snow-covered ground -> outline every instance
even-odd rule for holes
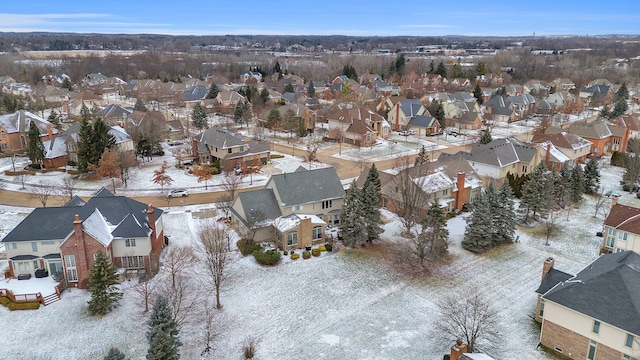
[[[244,338],[252,337],[258,340],[257,359],[441,359],[451,345],[436,342],[433,330],[438,314],[436,303],[438,299],[467,285],[473,285],[500,310],[502,330],[506,340],[497,358],[532,360],[551,358],[536,348],[539,332],[532,319],[536,298],[534,291],[539,285],[543,260],[552,255],[559,269],[573,274],[596,258],[602,239],[594,235],[602,229],[603,214],[594,219],[594,199],[588,198],[576,209],[572,210],[568,221],[565,211],[557,217],[562,231],[545,246],[543,237],[531,229],[517,229],[520,242],[480,255],[471,254],[460,247],[465,227],[465,215],[449,220],[451,262],[434,270],[422,280],[409,279],[365,249],[326,253],[308,260],[286,260],[274,267],[260,267],[252,257],[242,257],[236,253],[221,295],[224,330],[215,340],[213,353],[201,358],[202,329],[197,316],[181,330],[182,359],[239,359]],[[73,289],[64,292],[60,301],[34,311],[10,311],[0,306],[0,319],[7,330],[0,339],[1,355],[8,359],[101,359],[111,346],[116,346],[132,359],[143,359],[146,353],[145,324],[147,317],[142,312],[131,281],[123,284],[124,296],[116,310],[102,318],[90,318],[86,313],[87,292]],[[173,247],[192,245],[199,225],[205,220],[202,205],[169,209],[162,217]],[[3,236],[29,211],[0,207],[0,220]],[[392,246],[401,246],[400,227],[392,214],[383,212],[388,221],[382,236]],[[619,190],[620,168],[608,167],[602,170],[602,185]],[[640,205],[634,195],[623,192],[620,203]],[[194,266],[190,271],[194,279],[200,278],[203,266]],[[206,296],[202,283],[197,283],[195,290]]]

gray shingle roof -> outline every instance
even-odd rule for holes
[[[270,180],[276,189],[284,206],[289,206],[331,199],[342,198],[346,195],[336,171],[333,167],[323,168],[310,170],[300,169],[293,173],[288,173],[273,175]]]
[[[254,220],[264,221],[265,220],[273,220],[283,215],[282,214],[278,205],[273,189],[259,189],[261,190],[256,190],[239,193],[237,201],[239,201],[245,213],[246,217],[255,217]],[[247,226],[247,219],[241,217],[232,207],[231,211]]]
[[[575,276],[554,286],[542,296],[545,300],[554,302],[568,308],[636,335],[640,335],[640,255],[631,251],[602,255]]]
[[[151,230],[148,225],[147,210],[147,205],[124,196],[116,196],[103,187],[99,192],[83,205],[75,199],[66,205],[61,207],[37,208],[32,212],[10,232],[3,238],[1,242],[11,242],[64,239],[73,231],[73,222],[77,213],[82,220],[88,219],[97,208],[106,221],[117,230],[119,235],[130,234],[134,237],[143,236],[148,236]],[[162,210],[154,207],[154,215],[157,220],[162,214]],[[123,221],[129,216],[135,217],[135,221]]]
[[[527,146],[513,138],[508,138],[504,139],[496,139],[487,144],[475,144],[471,151],[471,156],[467,159],[474,161],[495,166],[502,167],[519,162],[523,162],[530,163],[536,154],[536,148],[532,146]]]
[[[409,126],[413,126],[425,128],[429,128],[434,126],[435,124],[436,119],[430,116],[427,116],[419,115],[414,117],[410,120],[408,124]]]
[[[413,117],[422,114],[419,114],[419,110],[421,109],[422,105],[421,101],[418,99],[405,99],[407,100],[403,100],[398,103],[402,112],[408,117]]]
[[[236,146],[241,146],[245,144],[245,142],[241,137],[241,135],[237,135],[226,129],[216,126],[208,129],[196,137],[198,143],[204,143],[204,144],[222,149],[228,148]]]
[[[208,88],[204,86],[193,86],[184,90],[182,94],[182,97],[184,101],[197,101],[205,99],[208,93]]]
[[[535,292],[540,294],[544,294],[556,285],[573,277],[573,275],[566,273],[562,271],[551,268],[545,276],[538,288]]]

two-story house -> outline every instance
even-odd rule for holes
[[[271,176],[264,189],[242,192],[234,200],[230,210],[234,226],[244,229],[254,229],[254,241],[274,241],[283,249],[301,248],[316,243],[325,241],[325,230],[327,225],[338,225],[345,194],[344,189],[334,168],[330,167],[308,170],[301,167],[294,172],[275,175]]]
[[[606,155],[610,155],[615,151],[622,152],[626,152],[631,130],[626,124],[618,125],[601,118],[597,118],[590,121],[586,121],[574,122],[565,127],[550,127],[546,129],[545,134],[556,134],[562,132],[568,132],[579,136],[591,142],[592,144],[590,153],[597,156]]]
[[[36,124],[43,142],[52,139],[58,135],[58,130],[48,121],[32,113],[25,110],[20,110],[11,114],[0,115],[0,151],[25,151],[28,145],[28,133],[32,122]]]
[[[211,163],[217,160],[220,160],[220,166],[224,169],[230,169],[239,168],[242,163],[250,163],[258,158],[264,165],[270,161],[270,151],[267,145],[263,143],[254,141],[245,141],[240,134],[236,134],[221,127],[215,126],[206,130],[193,138],[193,155],[201,163]]]
[[[577,163],[584,163],[590,152],[592,142],[577,135],[563,131],[555,134],[537,134],[533,136],[532,143],[539,144],[550,143],[556,149],[562,153],[567,159],[569,164],[573,166]],[[545,153],[545,162],[550,162],[549,153]],[[549,147],[544,146],[545,152]]]
[[[48,274],[57,278],[63,278],[69,286],[84,288],[88,285],[89,271],[97,251],[103,251],[118,268],[136,270],[156,271],[159,265],[159,257],[164,244],[162,210],[139,202],[124,196],[116,196],[103,187],[86,202],[76,197],[62,207],[37,208],[31,213],[2,239],[5,246],[11,276],[28,275],[34,276],[37,270],[44,269]]]
[[[390,126],[381,115],[362,107],[352,107],[354,108],[342,109],[327,116],[328,133],[327,137],[359,146],[369,146],[375,143],[378,137],[384,138],[388,138],[390,134]]]
[[[623,251],[618,253],[602,255],[574,276],[553,269],[553,259],[547,259],[543,267],[543,279],[537,291],[540,295],[535,317],[541,322],[540,344],[571,359],[605,360],[616,359],[637,359],[640,349],[640,255],[632,251]]]
[[[617,203],[617,197],[613,197],[611,209],[604,223],[603,244],[601,252],[608,253],[615,253],[629,250],[640,254],[640,208],[633,207]]]
[[[429,112],[419,99],[404,99],[406,100],[401,100],[395,103],[390,109],[387,116],[391,127],[396,131],[407,126],[412,118],[420,115],[429,116]]]

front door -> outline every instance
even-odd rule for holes
[[[51,276],[55,276],[63,273],[63,269],[61,260],[54,260],[52,261],[48,261],[48,265],[49,269],[48,269],[50,277]]]

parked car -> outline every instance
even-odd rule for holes
[[[608,197],[620,197],[621,195],[622,194],[618,191],[614,190],[609,190],[604,194]]]
[[[171,190],[167,196],[170,198],[175,197],[184,197],[188,196],[188,190],[184,189],[173,189],[175,190]]]

